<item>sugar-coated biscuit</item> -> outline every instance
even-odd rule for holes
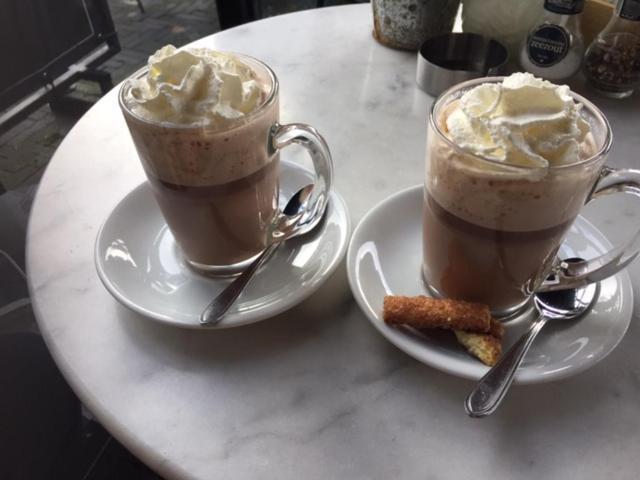
[[[383,320],[390,325],[404,324],[416,328],[439,328],[484,333],[490,332],[491,327],[491,315],[487,305],[449,299],[437,299],[424,296],[411,297],[401,296],[385,296],[383,306]]]

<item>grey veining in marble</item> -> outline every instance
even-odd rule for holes
[[[631,327],[619,347],[594,369],[563,382],[515,388],[495,416],[482,420],[466,418],[461,405],[472,384],[424,366],[393,347],[372,328],[350,297],[343,267],[312,298],[287,313],[255,325],[228,331],[187,331],[162,326],[122,308],[100,284],[93,265],[93,247],[97,230],[115,204],[144,178],[112,91],[84,116],[60,146],[44,176],[35,201],[28,234],[28,268],[34,307],[43,333],[57,363],[81,399],[120,441],[166,478],[204,479],[219,478],[327,479],[332,478],[423,478],[445,479],[476,478],[636,478],[640,467],[640,336],[638,294],[640,262],[630,268],[637,300]],[[336,187],[348,202],[354,224],[377,202],[402,188],[422,182],[426,116],[432,99],[414,87],[415,55],[382,47],[373,40],[369,4],[307,11],[250,24],[203,39],[199,44],[254,55],[272,66],[281,80],[281,120],[308,122],[323,133],[330,145],[336,162]],[[638,98],[617,102],[593,98],[611,120],[616,141],[611,160],[613,165],[639,167]],[[587,209],[587,216],[615,240],[622,239],[638,221],[638,200],[613,197]]]

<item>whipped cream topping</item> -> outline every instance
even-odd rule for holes
[[[260,106],[265,96],[254,71],[235,56],[205,48],[178,50],[173,45],[167,45],[153,54],[148,60],[148,74],[141,78],[132,80],[125,94],[125,104],[137,115],[148,120],[182,125],[215,126],[223,126],[240,123],[246,115]]]
[[[468,91],[460,98],[458,106],[446,119],[446,124],[451,140],[464,150],[482,157],[512,165],[536,168],[576,163],[580,158],[582,145],[590,131],[590,127],[580,114],[581,105],[575,102],[569,94],[570,90],[566,85],[559,86],[537,78],[528,73],[515,73],[498,83],[482,84]]]

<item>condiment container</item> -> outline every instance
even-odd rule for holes
[[[430,37],[441,34],[451,32],[459,5],[460,0],[372,0],[372,4],[374,24],[374,38],[386,46],[394,48],[417,51],[422,43]]]
[[[495,40],[478,34],[466,33],[449,33],[430,38],[425,41],[418,52],[416,79],[418,86],[427,93],[435,97],[455,84],[475,78],[486,76],[494,76],[504,74],[508,55],[506,48]]]
[[[640,83],[640,0],[619,0],[616,6],[615,12],[608,24],[590,45],[585,56],[584,73],[592,86],[603,95],[615,98],[629,97]]]
[[[520,63],[523,69],[539,77],[554,81],[562,81],[569,78],[580,70],[584,53],[584,45],[580,25],[580,15],[584,6],[584,0],[544,0],[544,14],[541,20],[530,32],[522,46],[520,54]]]

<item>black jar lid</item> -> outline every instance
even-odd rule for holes
[[[545,0],[544,6],[545,10],[555,13],[559,14],[568,15],[573,15],[578,14],[582,12],[584,7],[584,0]]]
[[[616,11],[616,14],[620,17],[626,20],[636,21],[640,21],[640,0],[625,0],[618,3]]]

